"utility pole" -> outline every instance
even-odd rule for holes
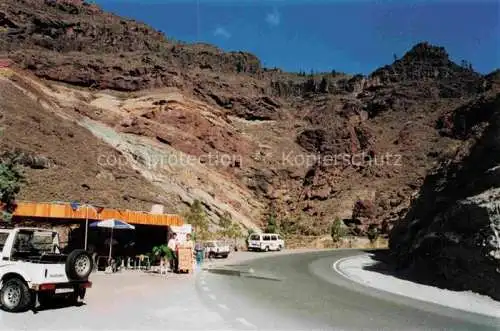
[[[89,203],[85,203],[84,206],[86,207],[86,211],[85,230],[85,236],[84,249],[87,250],[88,242],[88,238],[89,220],[89,207],[93,208],[96,212],[97,212],[96,208],[90,204]]]

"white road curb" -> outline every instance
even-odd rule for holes
[[[336,272],[340,274],[346,278],[351,279],[347,274],[343,272],[341,268],[339,266],[341,263],[345,261],[353,258],[358,256],[362,256],[365,254],[361,254],[359,255],[348,257],[342,258],[338,260],[333,263],[332,267]]]
[[[339,259],[333,263],[332,267],[334,271],[346,278],[357,283],[390,293],[417,300],[436,304],[450,308],[483,315],[490,317],[500,318],[500,302],[496,301],[489,297],[471,292],[465,292],[453,291],[416,283],[376,272],[363,269],[364,266],[375,263],[368,253]],[[350,263],[349,268],[341,266],[346,263]]]

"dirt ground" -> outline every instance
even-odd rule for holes
[[[42,309],[36,313],[30,312],[18,314],[7,313],[0,310],[0,330],[140,330],[224,330],[249,329],[244,323],[230,324],[201,299],[196,285],[197,277],[201,277],[205,271],[198,269],[193,274],[172,274],[162,275],[133,270],[110,274],[100,272],[90,275],[94,286],[89,289],[83,304],[79,306],[66,306],[63,301],[57,302],[46,309]],[[275,254],[286,254],[290,252],[305,252],[311,250],[291,250],[289,251],[261,253],[240,252],[232,253],[228,259],[215,259],[211,261],[206,260],[204,267],[236,263],[255,258],[269,256]]]

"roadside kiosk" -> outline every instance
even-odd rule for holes
[[[193,266],[194,262],[193,257],[193,249],[190,245],[184,246],[183,247],[183,243],[180,243],[178,249],[178,271],[180,272],[191,273],[193,270]]]
[[[179,239],[179,243],[177,247],[178,264],[177,271],[180,272],[191,273],[193,270],[194,260],[193,256],[194,252],[194,247],[186,242],[187,236],[192,234],[192,226],[189,224],[185,224],[181,226],[172,226],[171,230],[177,234],[177,238]]]

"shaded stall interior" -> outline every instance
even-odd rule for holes
[[[151,252],[153,247],[167,242],[168,231],[169,226],[139,225],[134,225],[136,230],[113,230],[113,255],[120,256],[129,256],[141,254],[147,254]],[[101,255],[108,255],[109,249],[109,244],[111,236],[111,229],[95,227],[89,227],[88,232],[88,251],[95,252]],[[71,249],[81,248],[84,247],[85,235],[85,221],[70,232],[70,236],[68,242]]]
[[[113,230],[113,244],[112,255],[115,257],[134,257],[138,255],[151,253],[154,246],[166,244],[170,228],[169,226],[152,225],[134,224],[136,230]],[[55,230],[59,233],[60,241],[60,247],[63,252],[69,252],[75,249],[83,249],[85,245],[85,220],[23,217],[13,217],[13,226],[19,226],[43,228]],[[93,227],[89,227],[88,232],[88,244],[87,248],[89,252],[94,253],[98,256],[108,256],[111,230],[106,228]],[[96,221],[89,220],[89,225]]]

